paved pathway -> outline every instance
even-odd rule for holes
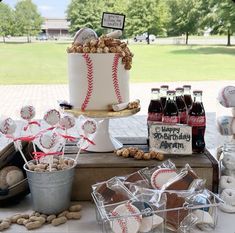
[[[26,104],[31,104],[35,106],[37,113],[36,118],[42,118],[44,112],[50,108],[58,107],[57,100],[68,100],[68,85],[2,85],[0,88],[0,107],[1,105],[0,114],[2,116],[10,116],[15,119],[20,119],[19,115],[20,107]],[[203,81],[199,82],[176,82],[168,83],[171,89],[186,84],[191,84],[193,89],[199,89],[203,90],[203,100],[207,115],[207,122],[206,139],[207,147],[212,148],[216,147],[221,142],[223,138],[219,136],[216,130],[216,115],[227,114],[231,114],[229,109],[222,108],[217,102],[216,99],[219,89],[227,85],[235,85],[235,81]],[[146,119],[147,110],[150,99],[150,89],[153,87],[158,87],[161,85],[166,83],[159,83],[148,83],[130,84],[130,96],[132,101],[137,98],[141,100],[141,110],[137,115],[126,118],[114,119],[110,121],[110,131],[115,136],[147,136]]]

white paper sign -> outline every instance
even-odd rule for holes
[[[149,126],[149,134],[150,132],[149,138],[150,150],[154,150],[167,154],[192,154],[192,129],[190,126],[184,125],[176,125],[158,124],[154,123]]]
[[[107,28],[117,29],[122,30],[124,29],[125,17],[125,15],[121,14],[117,14],[104,12],[102,18],[102,22],[101,26]]]

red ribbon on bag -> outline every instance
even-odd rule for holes
[[[31,122],[27,122],[29,123],[23,128],[25,132],[27,130],[30,125],[34,124],[40,127],[41,126],[39,122],[35,121],[29,121]]]
[[[81,135],[82,138],[90,143],[90,144],[95,145],[95,143],[91,140],[85,136],[83,135]]]
[[[57,133],[58,135],[66,139],[67,139],[72,142],[76,141],[78,139],[75,137],[63,134]]]
[[[61,155],[64,153],[60,152],[50,152],[46,153],[42,152],[33,152],[35,160],[36,159],[40,159],[40,158],[52,155],[58,155],[56,156]]]
[[[10,135],[6,135],[6,138],[12,139],[14,141],[23,141],[30,142],[34,140],[35,140],[36,136],[27,136],[19,137],[15,138],[14,136]]]

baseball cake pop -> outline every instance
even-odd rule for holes
[[[65,115],[61,117],[59,123],[62,128],[66,129],[66,130],[71,128],[75,126],[75,120],[73,116],[67,115]]]
[[[0,122],[0,132],[5,135],[11,135],[15,132],[16,128],[16,124],[13,119],[12,120],[9,116],[8,118],[6,118]]]
[[[45,113],[43,118],[49,125],[54,126],[58,123],[59,123],[60,119],[60,115],[59,111],[58,111],[55,109],[51,109],[49,110]]]
[[[20,111],[21,118],[28,121],[32,120],[35,116],[36,112],[35,113],[35,109],[34,107],[30,105],[25,105],[27,106],[23,106]]]

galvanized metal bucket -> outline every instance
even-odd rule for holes
[[[71,192],[74,175],[75,167],[75,163],[71,168],[59,171],[45,172],[37,172],[28,170],[26,163],[24,166],[27,176],[33,204],[33,209],[38,212],[46,214],[57,214],[69,208],[70,204],[71,196]]]

